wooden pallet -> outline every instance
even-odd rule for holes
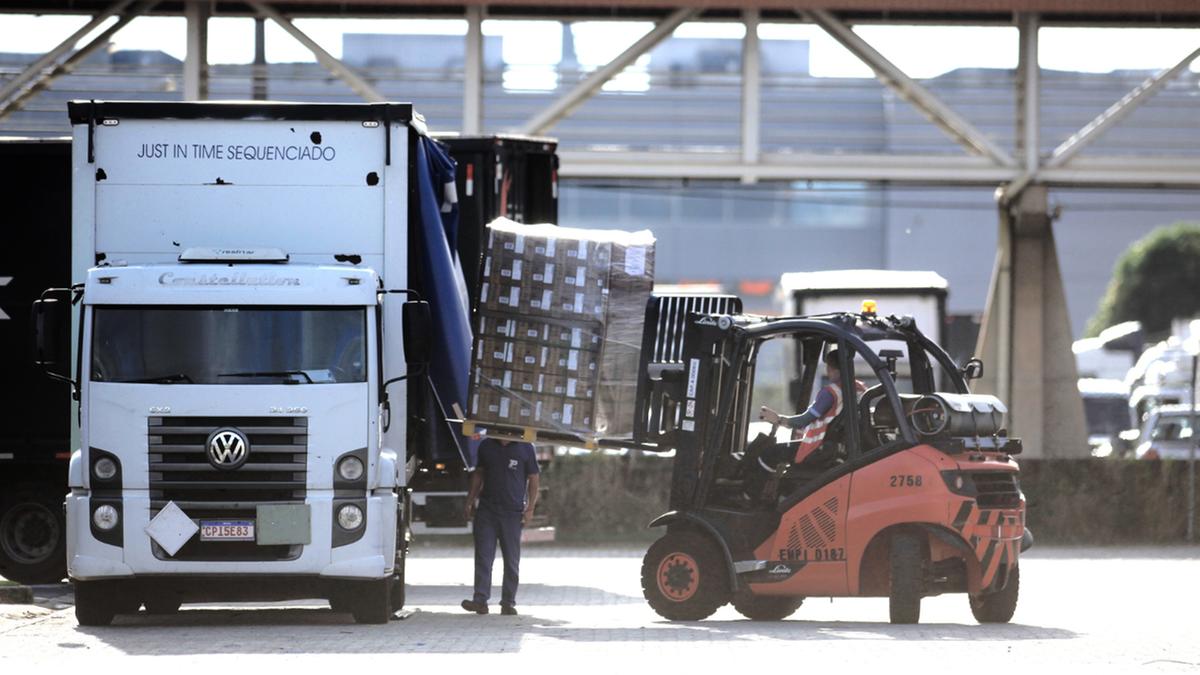
[[[482,421],[467,419],[462,410],[455,403],[454,410],[459,419],[449,421],[461,424],[463,435],[472,438],[483,436],[534,443],[552,443],[594,450],[602,448],[634,448],[660,453],[665,448],[637,443],[631,439],[615,439],[574,433],[569,431],[555,430]]]

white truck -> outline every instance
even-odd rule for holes
[[[946,304],[949,283],[939,274],[929,271],[886,270],[864,269],[785,273],[781,277],[777,302],[784,316],[813,316],[841,312],[861,312],[863,300],[874,300],[880,316],[911,316],[926,335],[937,344],[945,344]],[[805,371],[804,359],[816,359],[819,355],[805,354],[803,347],[793,347],[785,357],[790,380],[787,385],[789,403],[797,410],[805,410],[811,402],[802,400],[798,392],[808,390],[798,375]],[[880,355],[886,359],[890,353],[897,354],[894,372],[898,387],[903,391],[910,389],[907,359],[901,356],[908,351],[903,344],[880,343]]]
[[[69,468],[67,562],[81,625],[104,625],[124,611],[174,612],[185,601],[325,598],[360,622],[383,623],[403,604],[410,421],[404,378],[436,370],[439,359],[469,358],[469,327],[454,290],[434,289],[429,303],[411,300],[413,280],[451,259],[432,200],[445,193],[432,177],[423,121],[408,104],[342,104],[73,102],[72,288],[46,292],[34,308],[36,358],[52,376],[70,381],[78,406],[78,435]],[[71,303],[73,358],[56,352],[54,338]],[[426,369],[432,341],[440,352]]]

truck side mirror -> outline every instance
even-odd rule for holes
[[[68,383],[72,386],[72,396],[77,399],[77,385],[70,375],[70,360],[67,348],[68,342],[62,332],[64,325],[69,326],[70,304],[61,298],[48,297],[49,290],[32,304],[31,322],[33,330],[33,363],[50,378]]]
[[[962,368],[961,372],[965,380],[969,381],[982,378],[984,373],[984,366],[982,360],[976,358],[972,358]]]
[[[408,301],[403,304],[402,312],[403,336],[405,357],[410,370],[417,366],[423,366],[429,363],[432,345],[431,338],[433,331],[430,308],[427,301]]]
[[[32,318],[34,346],[33,360],[34,364],[45,370],[58,370],[68,360],[61,351],[62,340],[60,334],[61,316],[65,304],[59,298],[41,298],[33,302],[32,311]]]

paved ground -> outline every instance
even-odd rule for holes
[[[316,602],[269,605],[188,606],[174,617],[122,616],[108,629],[80,628],[73,619],[69,586],[39,587],[37,605],[0,605],[0,673],[20,661],[59,666],[73,662],[161,670],[211,669],[224,664],[246,668],[302,660],[306,669],[336,664],[341,673],[357,658],[377,667],[385,654],[408,666],[424,657],[442,665],[520,657],[520,665],[587,668],[618,663],[667,666],[671,672],[685,672],[684,663],[710,673],[718,663],[737,661],[740,670],[837,671],[865,666],[902,670],[961,671],[966,663],[973,672],[1078,670],[1200,672],[1200,644],[1196,616],[1200,607],[1200,548],[1036,549],[1023,559],[1022,598],[1013,624],[977,626],[962,595],[926,599],[920,626],[888,625],[886,599],[810,599],[788,622],[760,623],[746,621],[729,606],[704,622],[672,623],[661,620],[643,601],[637,579],[642,549],[527,548],[519,618],[463,614],[456,604],[467,595],[471,569],[468,548],[418,548],[410,562],[409,618],[383,626],[362,626]]]

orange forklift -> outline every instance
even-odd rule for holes
[[[1009,622],[1018,603],[1019,553],[1032,546],[1015,457],[1023,446],[1004,429],[1005,406],[995,397],[971,394],[967,382],[982,375],[982,363],[974,359],[961,367],[918,329],[911,317],[879,316],[868,302],[861,313],[775,318],[742,314],[740,300],[731,296],[672,296],[651,298],[643,340],[634,440],[640,447],[674,451],[670,509],[650,525],[667,529],[645,554],[641,573],[644,596],[656,612],[669,620],[701,620],[728,603],[751,620],[782,620],[797,610],[806,597],[888,597],[892,623],[917,623],[923,597],[949,593],[966,593],[973,616],[981,623]],[[754,387],[760,357],[780,347],[793,352],[802,370],[792,397],[810,401],[822,378],[822,356],[836,346],[844,392],[856,392],[856,380],[873,384],[860,396],[850,396],[830,422],[821,446],[797,464],[760,462],[764,456],[789,457],[794,443],[791,431],[761,420]],[[768,363],[761,377],[778,376],[778,366]]]

